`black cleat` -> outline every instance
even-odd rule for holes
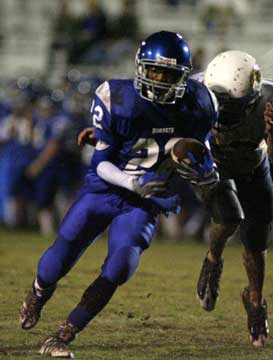
[[[247,313],[248,321],[248,328],[249,332],[250,340],[254,347],[260,348],[265,346],[266,338],[268,337],[269,329],[268,325],[267,304],[264,299],[262,305],[258,306],[254,306],[250,301],[249,296],[249,289],[245,288],[242,293],[242,299],[245,309]]]
[[[212,263],[206,256],[204,260],[202,268],[199,277],[197,285],[197,296],[200,302],[200,305],[207,311],[212,311],[215,307],[215,305],[219,297],[220,280],[223,268],[223,260],[217,263]]]
[[[43,355],[49,355],[56,358],[74,358],[73,353],[68,349],[68,344],[75,339],[76,335],[79,331],[75,326],[67,322],[60,326],[59,331],[53,336],[46,339],[44,343],[40,348],[39,353]]]

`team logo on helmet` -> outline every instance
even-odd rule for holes
[[[160,64],[172,65],[176,65],[177,64],[177,60],[174,58],[169,58],[161,56],[160,55],[157,59],[157,62]]]

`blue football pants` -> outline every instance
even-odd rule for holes
[[[78,260],[81,255],[99,236],[109,225],[108,242],[108,253],[103,265],[101,275],[114,284],[120,285],[129,280],[136,270],[139,263],[141,253],[150,246],[157,224],[157,214],[144,208],[135,206],[122,199],[121,195],[113,194],[105,194],[85,193],[80,196],[71,207],[64,219],[61,225],[56,239],[53,245],[45,251],[40,260],[38,266],[38,276],[45,283],[49,285],[54,284],[68,272]]]

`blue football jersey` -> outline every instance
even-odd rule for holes
[[[70,120],[68,116],[60,113],[61,114],[56,114],[46,119],[35,115],[34,118],[33,135],[32,144],[37,154],[38,154],[44,150],[50,140],[56,140],[62,142],[65,135],[65,132],[69,125]]]
[[[217,110],[213,95],[204,85],[194,80],[189,80],[185,95],[174,104],[168,105],[161,105],[142,99],[134,86],[133,80],[127,79],[113,79],[100,85],[96,91],[91,110],[91,114],[96,137],[98,141],[93,156],[91,164],[86,176],[85,185],[93,192],[105,190],[112,187],[99,177],[96,172],[96,167],[100,161],[110,161],[123,171],[133,175],[140,175],[150,171],[155,171],[168,156],[174,144],[178,139],[186,137],[198,139],[202,143],[209,139],[211,129],[217,118]],[[106,151],[102,151],[105,145]]]

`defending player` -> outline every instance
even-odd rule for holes
[[[217,117],[213,96],[204,85],[194,80],[188,80],[191,64],[190,49],[180,34],[163,31],[153,34],[142,42],[136,56],[136,81],[118,79],[106,81],[97,89],[91,110],[97,142],[91,165],[80,195],[64,219],[55,242],[42,256],[38,265],[38,273],[31,289],[21,308],[20,321],[23,329],[31,329],[38,321],[43,307],[53,294],[58,280],[70,270],[88,246],[109,226],[108,253],[99,276],[85,291],[80,301],[54,336],[49,337],[40,349],[40,353],[54,356],[73,357],[67,346],[75,337],[107,304],[119,286],[129,280],[136,270],[142,252],[150,246],[156,228],[158,215],[162,212],[176,211],[179,203],[179,196],[175,193],[161,197],[168,186],[166,177],[154,173],[168,156],[174,143],[181,137],[193,137],[204,143],[208,138],[212,127]],[[212,167],[209,175],[202,179],[209,182],[215,178],[215,172]]]
[[[210,230],[210,244],[208,253],[204,261],[197,286],[197,291],[202,307],[207,311],[213,310],[219,295],[219,283],[223,265],[223,250],[227,240],[240,225],[240,235],[244,248],[243,258],[249,284],[242,292],[242,299],[248,318],[248,326],[251,342],[256,347],[263,347],[268,333],[267,312],[267,306],[263,294],[263,288],[267,242],[271,234],[272,206],[272,181],[270,175],[266,139],[272,150],[272,118],[273,82],[262,80],[260,69],[254,58],[245,52],[239,51],[227,51],[216,56],[209,64],[204,74],[204,82],[216,95],[219,102],[219,118],[212,132],[211,148],[214,160],[217,164],[222,182],[228,181],[230,185],[231,202],[221,196],[216,196],[213,201],[219,210],[219,216],[215,220]],[[267,132],[265,127],[264,112],[267,103]]]

